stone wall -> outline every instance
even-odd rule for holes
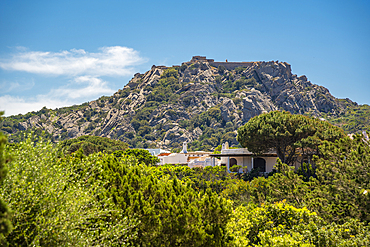
[[[207,59],[206,56],[193,56],[191,61],[189,62],[194,62],[199,61],[210,62],[208,63],[213,62],[214,62],[214,59]]]
[[[207,59],[206,56],[193,56],[191,61],[189,62],[196,62],[198,61],[207,62],[212,66],[216,67],[217,68],[219,66],[223,66],[228,70],[232,70],[238,67],[240,67],[247,68],[251,66],[256,62],[218,62],[214,62],[214,59]]]
[[[228,70],[232,70],[238,67],[241,67],[246,68],[250,67],[255,63],[253,62],[210,62],[209,64],[214,67],[218,68],[218,66],[223,66]]]

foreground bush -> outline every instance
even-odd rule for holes
[[[12,225],[10,221],[10,213],[9,208],[5,202],[3,200],[1,196],[0,199],[0,243],[3,239],[5,235],[12,231]],[[1,131],[0,134],[0,189],[3,182],[3,181],[6,177],[8,171],[7,167],[7,163],[11,160],[11,158],[7,152],[5,152],[5,147],[7,142],[7,138],[5,136]],[[3,112],[0,112],[0,121],[3,114]]]
[[[190,183],[183,182],[164,173],[160,177],[153,171],[157,170],[148,167],[143,163],[140,165],[134,157],[128,157],[118,158],[112,155],[107,155],[98,160],[102,165],[104,171],[101,175],[102,179],[108,182],[106,185],[107,191],[104,196],[112,198],[119,209],[122,210],[122,214],[127,217],[133,216],[140,220],[135,229],[138,237],[133,239],[131,243],[135,246],[225,246],[226,240],[226,225],[230,215],[231,211],[230,203],[213,192],[209,189],[199,192],[193,189]]]
[[[310,211],[305,208],[299,209],[287,204],[284,201],[271,204],[269,203],[261,205],[261,207],[250,208],[241,206],[236,209],[227,227],[230,238],[234,246],[320,246],[324,247],[329,246],[369,246],[370,242],[369,227],[364,226],[364,224],[358,221],[353,219],[344,224],[340,225],[334,223],[330,224],[326,224],[323,219],[317,216],[316,213]]]
[[[110,221],[111,215],[116,213],[112,203],[107,199],[97,200],[96,195],[103,187],[102,181],[89,179],[91,175],[88,171],[76,170],[77,167],[84,167],[80,164],[88,163],[92,164],[97,155],[82,159],[79,157],[71,156],[64,158],[58,158],[58,153],[51,143],[45,142],[41,139],[34,143],[28,137],[26,141],[10,146],[7,151],[15,158],[9,165],[9,173],[3,184],[1,195],[8,204],[12,211],[12,221],[14,229],[1,244],[12,246],[88,246],[97,245],[104,246],[121,245],[125,243],[127,239],[133,237],[134,233],[128,233],[128,229],[132,228],[128,219],[123,217],[115,222]],[[100,167],[90,166],[90,172]]]
[[[49,142],[39,139],[34,142],[30,136],[23,142],[8,147],[8,151],[15,159],[9,165],[9,175],[4,181],[1,195],[12,210],[11,219],[15,229],[0,243],[5,246],[145,246],[224,246],[226,233],[226,225],[231,213],[231,204],[210,190],[195,191],[190,184],[164,174],[160,179],[143,163],[139,163],[135,156],[117,157],[113,154],[97,153],[85,156],[81,150],[69,156],[64,156]]]

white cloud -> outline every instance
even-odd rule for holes
[[[131,48],[119,46],[113,46],[100,48],[98,53],[89,53],[82,49],[73,49],[69,51],[53,52],[31,51],[26,51],[20,48],[18,53],[14,54],[9,58],[0,60],[0,67],[5,70],[21,71],[35,74],[76,76],[80,75],[103,76],[126,76],[131,74],[134,72],[132,66],[139,65],[146,61],[144,58],[140,57],[138,52]]]
[[[5,116],[20,114],[24,114],[31,111],[37,111],[45,106],[52,109],[58,108],[75,104],[79,104],[92,98],[95,99],[102,95],[111,95],[116,91],[108,87],[108,83],[98,78],[87,76],[82,76],[75,79],[74,82],[62,87],[56,89],[52,89],[49,93],[36,95],[35,97],[23,98],[16,96],[5,95],[0,97],[0,111],[5,111]]]
[[[23,91],[30,90],[35,84],[33,79],[23,82],[24,81],[13,81],[15,82],[4,81],[1,83],[0,84],[0,91],[3,93],[8,93],[14,91],[19,91],[17,92]]]
[[[24,72],[42,75],[53,75],[59,77],[57,83],[52,79],[45,86],[50,88],[48,93],[42,94],[29,90],[31,97],[20,97],[13,93],[15,91],[25,91],[25,89],[31,89],[37,81],[30,84],[15,81],[11,82],[8,81],[0,84],[0,110],[5,110],[5,116],[28,113],[30,111],[36,111],[45,106],[52,109],[80,103],[95,99],[102,95],[111,95],[116,91],[109,87],[109,82],[103,80],[99,77],[106,76],[128,76],[134,74],[134,66],[144,63],[146,59],[140,57],[138,52],[130,48],[118,46],[100,48],[98,53],[91,53],[81,49],[73,49],[69,51],[53,52],[29,51],[23,47],[17,47],[18,52],[5,59],[0,59],[0,67],[4,70]],[[55,86],[64,80],[66,83],[62,86]]]
[[[51,91],[47,96],[56,97],[60,97],[74,99],[90,97],[94,96],[103,95],[101,94],[108,95],[113,94],[115,91],[109,88],[106,82],[98,78],[93,77],[89,76],[82,76],[74,79],[79,87],[77,89],[73,86],[77,84],[70,84],[64,87],[59,88]]]
[[[26,99],[16,96],[5,95],[0,97],[0,111],[5,111],[5,116],[15,115],[20,114],[24,114],[28,112],[40,110],[42,107],[46,106],[53,109],[58,107],[70,105],[71,104],[65,101],[61,101],[58,99],[45,98],[41,97],[41,95],[34,98]]]
[[[0,89],[3,93],[7,93],[17,89],[21,88],[21,85],[17,82],[13,82],[7,83],[9,82],[4,82],[0,84]]]

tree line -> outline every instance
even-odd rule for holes
[[[2,179],[0,196],[3,201],[0,212],[0,243],[4,246],[369,246],[370,198],[369,194],[370,148],[368,141],[358,134],[351,139],[344,135],[341,130],[317,119],[293,115],[283,112],[273,112],[253,118],[238,131],[238,139],[243,146],[249,146],[246,133],[252,129],[258,134],[258,124],[265,127],[261,134],[268,133],[265,149],[275,148],[273,139],[295,137],[295,141],[286,146],[275,167],[276,171],[266,176],[251,177],[247,175],[229,174],[221,167],[192,168],[172,165],[158,166],[149,154],[139,150],[130,149],[105,151],[101,150],[86,153],[82,143],[75,152],[69,152],[71,145],[56,145],[45,139],[29,135],[20,143],[6,144],[6,139],[2,134],[0,145],[0,174]],[[294,148],[295,152],[291,159],[301,159],[300,149],[313,158],[314,166],[305,163],[297,170],[283,162],[285,157],[289,157]],[[303,135],[304,131],[309,131],[310,135]],[[263,152],[262,148],[253,152]]]

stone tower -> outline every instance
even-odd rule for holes
[[[187,142],[183,142],[183,148],[181,152],[181,153],[185,153],[183,154],[187,153]]]

